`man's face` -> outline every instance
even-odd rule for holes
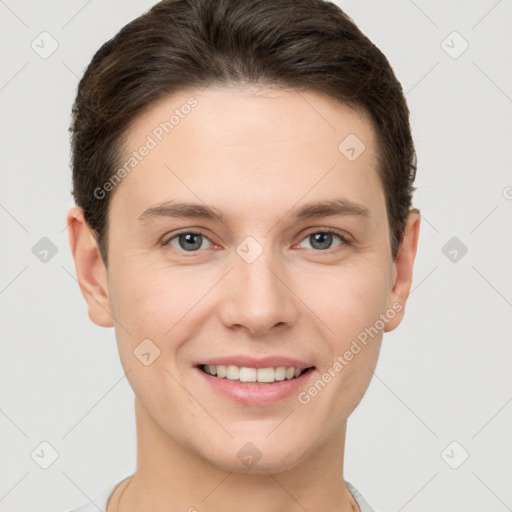
[[[377,174],[376,137],[367,118],[318,94],[292,91],[232,87],[178,93],[153,105],[134,125],[126,140],[123,164],[144,144],[151,148],[114,190],[109,210],[107,306],[114,320],[121,361],[136,395],[144,423],[195,454],[229,471],[245,470],[238,451],[250,441],[262,457],[253,470],[287,469],[339,438],[348,417],[365,393],[378,357],[383,331],[393,329],[400,322],[394,287],[397,270],[391,256],[384,190]],[[204,373],[201,364],[236,357],[260,360],[267,357],[290,358],[309,370],[295,382],[236,384]],[[223,218],[173,216],[171,211],[154,208],[190,202],[222,214]],[[309,204],[328,201],[343,204],[338,213],[326,216],[295,215]],[[176,109],[182,113],[167,134],[161,127]]]

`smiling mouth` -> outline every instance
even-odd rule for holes
[[[313,367],[303,369],[292,367],[273,367],[261,368],[241,367],[234,365],[199,365],[199,367],[204,373],[217,378],[224,379],[240,383],[272,384],[278,382],[296,379],[315,368]]]

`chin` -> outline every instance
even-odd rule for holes
[[[284,472],[292,469],[298,465],[306,456],[303,443],[298,443],[294,446],[283,447],[275,445],[271,442],[253,442],[249,441],[241,442],[232,441],[230,446],[237,445],[229,450],[224,449],[214,454],[211,452],[202,455],[213,465],[227,472],[250,474],[263,474]]]

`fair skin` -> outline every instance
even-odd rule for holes
[[[347,419],[365,393],[377,363],[383,332],[394,330],[402,320],[410,290],[420,222],[419,211],[411,210],[397,259],[392,260],[384,192],[377,170],[376,140],[372,127],[365,116],[318,93],[244,87],[240,85],[181,92],[152,105],[134,124],[124,145],[128,157],[169,114],[193,96],[199,104],[114,188],[109,211],[108,271],[103,264],[94,238],[78,206],[71,209],[68,216],[71,249],[91,320],[100,326],[115,327],[121,362],[135,394],[137,437],[137,469],[132,478],[117,488],[109,503],[108,512],[146,510],[221,512],[247,511],[297,512],[302,511],[346,512],[358,509],[342,478]],[[294,357],[313,366],[296,392],[265,406],[226,396],[211,385],[197,365],[207,359],[230,355]],[[297,393],[309,389],[362,332],[375,324],[381,329],[308,404],[298,402]],[[171,200],[211,206],[224,214],[225,220],[152,215],[139,220],[143,211]],[[338,215],[297,219],[293,214],[310,202],[342,199],[359,207]],[[352,162],[337,149],[348,134],[356,134],[367,148]],[[160,356],[147,367],[133,355],[138,345],[148,337],[160,349]],[[236,252],[238,245],[250,235],[264,251],[250,264]],[[253,467],[245,467],[236,453],[250,441],[262,456]],[[336,231],[326,249],[311,234]],[[189,242],[175,235],[177,231],[204,235]],[[392,308],[394,315],[383,326],[375,321]]]

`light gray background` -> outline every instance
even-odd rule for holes
[[[413,287],[405,320],[398,330],[385,336],[376,375],[364,399],[349,421],[345,475],[379,511],[512,511],[512,240],[512,65],[512,1],[347,0],[338,2],[388,57],[407,93],[419,163],[414,205],[421,209],[423,219]],[[133,396],[118,359],[113,329],[100,328],[91,322],[77,284],[67,236],[65,216],[71,206],[68,134],[71,107],[80,75],[98,47],[126,23],[153,5],[153,1],[95,0],[44,1],[0,0],[1,32],[1,171],[0,202],[1,400],[0,511],[65,511],[86,501],[135,470],[135,438]],[[48,469],[43,469],[30,457],[43,441],[49,442],[60,455]],[[45,60],[30,47],[43,31],[48,31],[60,46]],[[48,237],[59,251],[44,264],[31,251],[42,237]],[[468,248],[468,253],[453,262],[441,250],[454,235]],[[464,42],[451,34],[456,30],[470,46],[459,58],[451,58]],[[470,456],[457,470],[450,467],[461,462],[464,449]]]

